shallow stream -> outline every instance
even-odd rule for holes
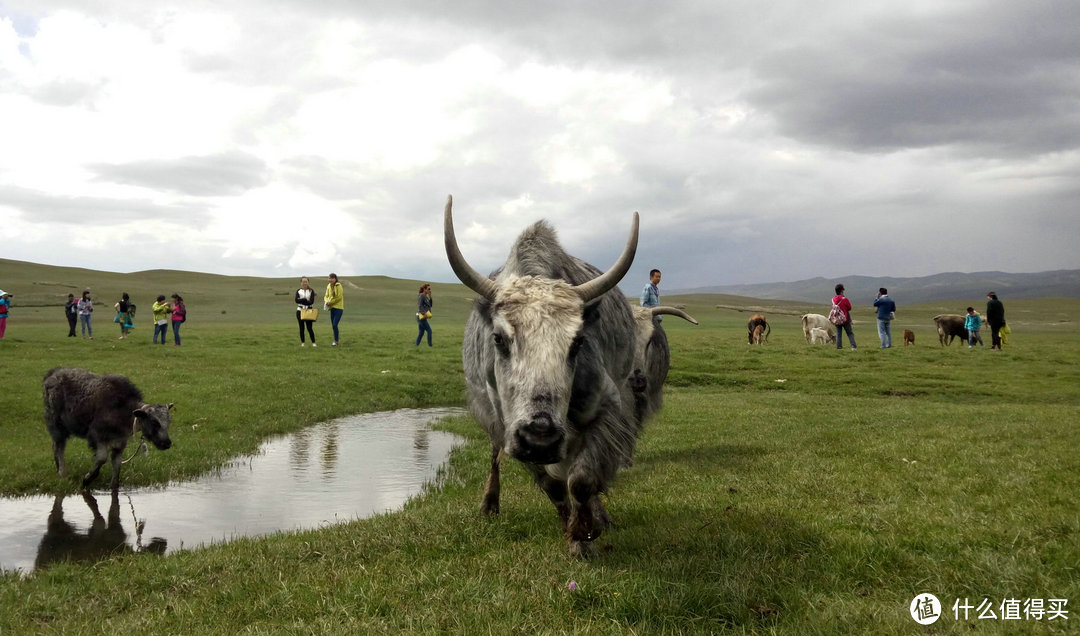
[[[296,433],[266,441],[254,456],[239,457],[220,469],[193,481],[173,482],[162,488],[125,489],[121,472],[121,490],[115,497],[107,490],[65,496],[38,496],[0,499],[0,569],[26,572],[59,560],[101,559],[118,552],[139,551],[162,553],[249,536],[312,528],[363,518],[399,508],[434,478],[460,437],[430,429],[430,423],[442,417],[464,414],[464,409],[442,408],[362,414],[315,425]],[[87,452],[84,445],[71,443],[69,452]],[[108,484],[107,466],[98,481]],[[139,455],[133,461],[148,461]]]

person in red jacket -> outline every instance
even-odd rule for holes
[[[851,315],[852,306],[849,300],[844,294],[845,288],[841,283],[835,286],[835,295],[832,299],[832,304],[838,306],[843,312],[847,319],[846,322],[836,326],[836,337],[837,349],[842,349],[842,335],[846,330],[852,351],[856,349],[856,344],[852,328]]]

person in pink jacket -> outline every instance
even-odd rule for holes
[[[852,328],[851,314],[852,306],[849,300],[844,294],[845,288],[841,283],[835,286],[835,295],[832,299],[832,304],[838,306],[843,312],[847,319],[843,324],[836,325],[836,337],[837,349],[842,349],[842,335],[846,330],[852,351],[856,349],[856,344]]]

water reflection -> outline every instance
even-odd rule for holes
[[[173,482],[163,489],[132,489],[111,496],[107,517],[101,514],[96,497],[89,493],[64,497],[0,498],[0,569],[28,571],[61,560],[99,559],[123,552],[166,552],[247,536],[314,527],[366,517],[397,508],[432,480],[458,439],[451,434],[430,430],[429,423],[439,418],[464,413],[462,409],[427,409],[358,415],[316,425],[292,435],[270,440],[262,445],[257,455],[235,459],[222,469],[192,482]],[[47,520],[44,536],[40,533],[42,519]]]
[[[135,523],[137,538],[134,546],[128,545],[128,536],[121,522],[121,507],[118,493],[112,493],[107,519],[101,515],[96,498],[89,492],[81,494],[81,498],[92,516],[88,524],[72,523],[64,518],[64,496],[56,496],[47,520],[46,531],[39,544],[34,565],[39,568],[56,561],[72,561],[99,560],[114,554],[137,551],[146,551],[162,554],[166,551],[167,541],[159,537],[152,538],[145,547],[142,543],[143,524]],[[72,515],[85,517],[85,510],[73,510]],[[69,497],[70,503],[75,504],[79,496]]]

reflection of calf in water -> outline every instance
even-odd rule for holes
[[[84,532],[78,530],[64,519],[63,502],[65,497],[57,495],[48,518],[47,529],[39,545],[35,567],[40,568],[53,562],[64,561],[101,560],[112,555],[135,552],[126,542],[127,535],[121,523],[118,493],[113,490],[107,520],[100,513],[96,499],[88,492],[83,491],[82,497],[94,517],[89,529]],[[154,537],[146,547],[141,545],[142,523],[137,523],[137,550],[163,554],[167,546],[166,539]]]

